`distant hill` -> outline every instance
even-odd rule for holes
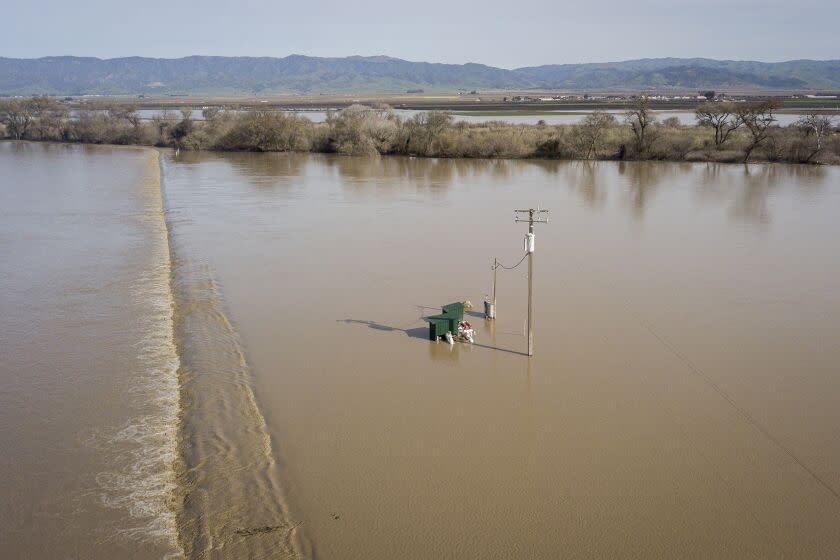
[[[64,56],[33,59],[0,58],[0,95],[63,94],[238,94],[403,92],[409,89],[436,91],[459,89],[638,89],[643,88],[674,89],[840,89],[840,60],[822,61],[802,60],[774,63],[667,58],[605,63],[548,65],[510,70],[472,63],[460,65],[408,61],[384,56],[368,57],[324,58],[294,55],[282,58],[193,56],[175,59],[164,59],[136,57],[109,59]]]
[[[829,89],[840,88],[840,60],[819,61],[811,60],[799,60],[775,63],[766,63],[747,61],[726,61],[698,58],[684,59],[672,58],[634,60],[622,62],[561,65],[550,65],[518,69],[514,71],[519,76],[558,88],[578,89],[583,88],[718,88],[761,89]]]

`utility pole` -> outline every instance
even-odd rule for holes
[[[493,272],[493,285],[492,300],[485,296],[484,306],[485,310],[485,319],[491,320],[496,318],[496,295],[497,275],[497,271],[501,263],[499,263],[497,258],[494,257],[494,263],[492,268]]]
[[[496,293],[497,279],[498,259],[494,257],[494,264],[493,268],[494,272],[493,283],[493,304],[495,308],[496,302]]]
[[[527,328],[527,347],[528,357],[533,356],[533,266],[534,244],[535,239],[534,228],[534,223],[548,223],[548,210],[530,208],[525,210],[515,210],[515,222],[528,222],[529,228],[524,240],[525,250],[528,256],[528,305]],[[527,218],[519,216],[525,213],[529,214]],[[545,213],[545,217],[541,216]]]

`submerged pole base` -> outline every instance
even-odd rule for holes
[[[484,305],[485,319],[495,319],[496,313],[495,303],[485,300]]]

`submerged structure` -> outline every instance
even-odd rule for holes
[[[445,336],[446,332],[456,333],[458,324],[463,321],[464,315],[464,304],[459,302],[443,305],[441,314],[424,317],[429,324],[429,339],[433,341]]]
[[[429,324],[429,340],[436,341],[443,337],[451,344],[456,337],[470,343],[474,342],[474,331],[469,323],[464,320],[464,316],[465,304],[461,302],[456,302],[442,306],[442,312],[441,314],[424,317]]]

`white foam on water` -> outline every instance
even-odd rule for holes
[[[138,542],[153,543],[170,549],[169,557],[183,556],[177,537],[176,515],[172,502],[177,486],[176,473],[179,402],[178,370],[180,363],[174,333],[174,300],[171,288],[171,269],[168,234],[164,219],[160,183],[157,179],[143,184],[147,209],[142,218],[143,224],[150,233],[151,242],[146,248],[150,255],[148,268],[138,276],[130,288],[132,306],[136,308],[136,325],[142,336],[135,345],[137,367],[126,390],[134,415],[122,425],[95,436],[95,445],[104,445],[117,454],[111,463],[112,469],[96,475],[100,501],[105,507],[126,511],[129,519],[117,527],[115,536]],[[157,168],[157,152],[149,154]]]

